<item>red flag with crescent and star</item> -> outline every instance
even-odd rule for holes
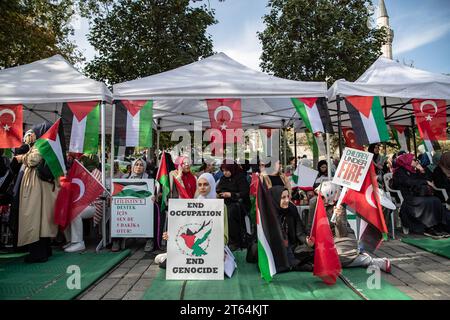
[[[342,128],[345,144],[347,147],[356,149],[360,150],[364,150],[364,147],[358,144],[358,142],[357,142],[354,130],[351,128]]]
[[[413,99],[412,102],[413,107],[419,132],[422,138],[428,137],[428,140],[434,141],[439,140],[447,140],[447,136],[446,129],[447,125],[446,110],[446,100],[420,99]]]
[[[100,196],[105,190],[102,184],[79,162],[75,160],[66,177],[55,202],[55,223],[64,229],[84,210]]]
[[[241,99],[208,99],[207,102],[209,117],[212,129],[219,129],[222,133],[224,143],[238,143],[242,141],[243,134],[242,127],[242,118]]]
[[[19,104],[17,105],[0,105],[0,148],[14,148],[22,146],[23,128],[23,106]]]

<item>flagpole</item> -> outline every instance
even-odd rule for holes
[[[416,140],[415,129],[415,125],[414,116],[411,116],[411,125],[413,134],[413,138],[414,152],[416,158],[417,156],[417,147]]]
[[[283,136],[282,134],[283,140],[283,166],[286,166],[286,154],[287,150],[286,135],[285,121],[283,118],[282,122],[282,126],[283,126],[282,130]]]
[[[326,141],[327,161],[328,179],[330,182],[331,178],[331,167],[330,150],[330,135],[327,131],[326,136]]]
[[[160,142],[160,126],[159,128],[160,122],[160,118],[158,118],[157,122],[157,126],[156,131],[157,137],[156,152],[159,152]],[[157,165],[159,165],[158,159],[158,155],[156,158],[157,158]]]
[[[339,156],[341,159],[342,155],[343,148],[342,143],[342,131],[341,118],[340,101],[340,97],[338,94],[336,97],[337,112],[338,120],[338,129],[339,147]]]
[[[105,163],[106,165],[105,156],[105,142],[106,144],[105,135],[105,104],[102,100],[101,105],[101,161],[101,168],[102,168],[101,172],[102,184],[105,189],[106,187],[106,172]],[[98,252],[102,247],[105,248],[106,246],[106,225],[105,218],[106,206],[106,202],[103,198],[102,203],[103,203],[102,208],[103,212],[102,213],[103,217],[102,218],[102,242],[97,246],[96,251]],[[110,169],[113,170],[113,167]]]

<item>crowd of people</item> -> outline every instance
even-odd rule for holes
[[[232,160],[224,160],[217,169],[215,161],[204,162],[194,173],[189,157],[180,156],[174,161],[169,153],[165,153],[166,165],[169,172],[170,191],[169,198],[224,199],[224,232],[225,256],[236,250],[248,249],[248,262],[257,261],[254,241],[256,234],[255,219],[251,217],[254,206],[251,193],[252,173],[256,175],[271,197],[279,225],[274,227],[280,228],[291,271],[311,271],[313,267],[315,242],[309,236],[318,196],[323,198],[340,260],[343,267],[364,267],[375,265],[386,272],[390,271],[390,261],[385,258],[375,258],[360,249],[355,234],[347,221],[345,205],[337,205],[340,187],[331,183],[327,163],[324,159],[317,163],[317,176],[312,190],[305,193],[310,207],[309,214],[305,217],[300,216],[293,202],[301,190],[292,187],[292,177],[298,163],[312,167],[307,158],[291,158],[285,171],[278,160],[273,166],[258,159],[257,165],[239,164]],[[78,252],[86,249],[83,232],[83,219],[93,218],[104,202],[99,198],[74,219],[65,230],[59,230],[54,220],[55,201],[60,187],[60,180],[49,177],[42,156],[33,143],[50,128],[49,122],[34,127],[25,134],[22,147],[15,149],[12,161],[0,153],[0,202],[2,213],[6,207],[10,214],[8,224],[15,250],[28,250],[25,262],[46,262],[52,254],[52,240],[59,235],[65,238],[63,249],[67,252]],[[436,152],[432,158],[423,156],[419,159],[410,153],[402,151],[388,158],[380,154],[380,144],[369,145],[368,151],[374,154],[373,161],[380,187],[384,187],[383,175],[392,173],[391,188],[400,190],[404,200],[400,209],[401,222],[410,232],[419,233],[435,238],[448,237],[450,219],[444,198],[436,193],[434,187],[445,189],[450,195],[450,152]],[[114,167],[113,177],[123,179],[155,179],[157,171],[156,164],[146,157],[136,157],[125,172],[121,172],[118,163]],[[167,223],[155,224],[155,238],[147,239],[144,250],[148,252],[165,250],[164,242],[168,240]],[[68,169],[76,158],[94,175],[100,180],[101,170],[98,155],[69,154],[67,158]],[[162,194],[156,181],[157,192],[153,198],[155,210],[161,221],[167,221],[166,213],[155,209],[160,206]],[[126,248],[126,238],[112,240],[112,252]],[[155,260],[163,265],[166,258],[164,254]],[[332,176],[338,163],[333,160]],[[334,213],[336,220],[330,221]]]

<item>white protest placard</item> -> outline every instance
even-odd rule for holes
[[[223,199],[169,199],[168,214],[168,233],[167,254],[166,279],[171,280],[224,280],[224,203]]]
[[[361,188],[370,166],[373,157],[372,153],[346,147],[340,160],[339,164],[332,182],[339,185],[352,189],[359,192]]]
[[[293,187],[306,188],[304,187],[311,188],[312,188],[317,178],[319,172],[306,166],[300,164],[300,161],[299,163],[295,172],[295,173],[292,178],[294,185]],[[297,181],[294,180],[297,179]]]
[[[128,238],[128,237],[139,238],[152,238],[154,235],[154,202],[151,200],[154,195],[154,179],[113,179],[112,190],[111,219],[111,237]]]

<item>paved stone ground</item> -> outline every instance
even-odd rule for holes
[[[389,257],[392,262],[392,274],[382,273],[383,278],[415,300],[450,300],[450,259],[433,254],[397,240],[390,240],[383,243],[377,253],[378,257]],[[145,241],[132,241],[126,246],[132,250],[132,254],[77,298],[83,300],[140,300],[151,284],[159,270],[159,266],[154,263],[154,257],[157,252],[150,255],[143,252]]]

